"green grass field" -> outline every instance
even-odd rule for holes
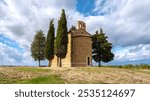
[[[129,68],[109,67],[69,67],[71,68],[63,67],[59,67],[54,68],[48,67],[0,67],[0,83],[3,84],[146,84],[144,83],[149,84],[150,82],[150,69],[148,68]]]
[[[50,76],[36,77],[38,78],[28,79],[26,81],[26,79],[22,81],[18,81],[15,83],[20,84],[63,84],[64,82],[59,76],[55,75],[50,75]]]

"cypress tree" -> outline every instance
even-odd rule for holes
[[[107,38],[108,38],[105,34],[105,32],[104,34],[102,29],[101,27],[100,32],[96,31],[96,34],[92,35],[92,53],[93,55],[92,56],[94,60],[94,61],[99,62],[99,66],[101,66],[101,62],[109,62],[109,61],[113,60],[114,56],[115,55],[111,52],[112,46],[112,44],[108,42]]]
[[[51,61],[53,60],[54,56],[54,38],[55,40],[54,36],[55,30],[53,20],[54,22],[53,18],[50,22],[50,24],[47,36],[45,46],[45,56],[46,58],[49,62],[49,66],[51,66]]]
[[[66,18],[65,11],[66,10],[62,9],[62,13],[59,21],[58,22],[58,26],[56,40],[56,44],[55,42],[56,46],[56,52],[55,50],[56,54],[57,58],[58,56],[58,66],[61,67],[62,66],[61,59],[65,58],[67,53],[67,49],[68,39],[67,26],[67,22]]]
[[[31,55],[35,61],[39,61],[39,67],[40,65],[40,61],[45,59],[44,52],[45,42],[45,38],[42,30],[38,30],[40,31],[37,31],[33,41],[31,45]]]

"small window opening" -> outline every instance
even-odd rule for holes
[[[90,57],[88,57],[88,66],[90,66]]]

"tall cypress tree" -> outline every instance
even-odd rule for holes
[[[54,56],[54,38],[55,40],[54,36],[55,30],[53,20],[54,22],[53,18],[50,22],[50,24],[47,36],[45,46],[45,56],[48,61],[49,59],[49,66],[51,66],[51,61],[53,60]]]
[[[34,59],[35,61],[39,61],[39,67],[40,65],[40,61],[45,59],[44,52],[45,42],[45,38],[42,30],[38,30],[40,31],[37,31],[33,41],[31,45],[31,55]]]
[[[66,18],[65,11],[66,10],[62,9],[62,13],[59,21],[58,22],[58,26],[56,40],[56,44],[55,42],[56,48],[56,56],[57,56],[59,61],[58,62],[58,66],[61,67],[62,66],[61,59],[65,58],[67,53],[67,49],[68,39],[67,26],[67,22]]]
[[[100,32],[96,31],[96,34],[92,35],[92,52],[94,61],[99,62],[99,66],[101,66],[101,62],[108,62],[112,60],[113,60],[114,56],[115,55],[111,52],[112,46],[112,44],[108,42],[107,37],[103,32],[102,28],[101,30],[100,28]]]

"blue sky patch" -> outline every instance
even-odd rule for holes
[[[101,10],[103,9],[105,5],[107,0],[101,0],[99,6],[100,6],[98,10],[94,11],[94,10],[96,6],[95,4],[96,0],[77,0],[76,9],[77,11],[81,13],[85,16],[96,16],[101,15],[102,16],[106,14],[110,13],[111,9],[110,7],[107,11],[108,12]]]
[[[94,4],[95,0],[77,0],[76,10],[85,15],[86,16],[90,15],[94,15],[95,14],[91,11],[94,9],[95,3]]]
[[[19,43],[15,42],[17,41],[12,40],[9,38],[5,36],[3,35],[5,34],[0,34],[0,42],[7,45],[8,46],[14,48],[18,50],[23,51],[23,50],[19,45]]]

